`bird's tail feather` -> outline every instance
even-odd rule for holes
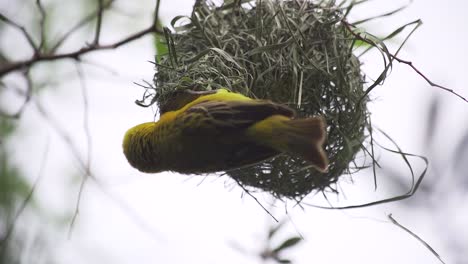
[[[284,121],[286,125],[283,129],[284,137],[282,137],[284,140],[285,151],[299,156],[308,161],[321,172],[326,172],[329,162],[325,152],[322,146],[326,138],[326,124],[324,118],[316,116],[302,119],[296,119]]]

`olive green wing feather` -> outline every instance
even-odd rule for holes
[[[252,100],[250,101],[208,101],[200,103],[191,107],[179,116],[178,123],[184,124],[182,133],[189,137],[198,138],[208,138],[210,142],[219,144],[220,157],[225,163],[224,169],[232,169],[252,165],[273,157],[279,154],[277,151],[267,146],[263,146],[251,141],[242,135],[247,128],[257,122],[274,115],[282,115],[293,118],[296,113],[291,108],[265,100]]]
[[[170,92],[167,96],[168,99],[161,104],[159,110],[161,115],[167,112],[177,110],[181,108],[187,104],[195,100],[201,96],[217,93],[217,90],[203,91],[197,91],[186,89],[188,90],[177,90]]]
[[[281,115],[293,118],[296,113],[292,109],[286,106],[266,100],[252,100],[250,101],[206,101],[193,106],[186,110],[181,116],[187,122],[192,122],[193,124],[192,128],[197,129],[210,129],[215,128],[221,131],[229,130],[244,129],[259,121],[263,120],[273,115]],[[192,119],[196,119],[196,121],[192,121]]]

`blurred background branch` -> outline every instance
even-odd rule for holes
[[[72,230],[78,213],[83,190],[87,178],[91,176],[92,145],[89,116],[89,96],[82,64],[86,55],[99,51],[115,49],[132,43],[145,36],[163,32],[158,25],[158,17],[160,1],[155,0],[153,18],[149,25],[132,33],[127,33],[115,41],[109,41],[103,44],[102,37],[106,33],[104,27],[105,18],[115,5],[116,0],[105,0],[91,1],[90,11],[86,11],[80,18],[53,41],[49,39],[50,31],[49,25],[57,25],[66,20],[63,15],[61,20],[52,15],[51,9],[40,0],[35,0],[31,17],[37,17],[37,25],[34,21],[30,21],[24,16],[16,16],[0,10],[0,34],[16,46],[20,46],[20,41],[24,41],[27,48],[32,51],[30,56],[13,58],[11,51],[16,48],[12,45],[0,49],[0,95],[12,93],[21,98],[21,102],[15,111],[1,105],[0,111],[0,263],[17,263],[32,262],[24,258],[25,254],[21,253],[31,242],[30,228],[26,228],[18,223],[22,223],[23,219],[18,219],[26,211],[32,211],[34,216],[27,215],[28,222],[32,219],[40,220],[44,218],[42,211],[37,208],[31,208],[30,204],[34,204],[36,187],[43,177],[49,148],[47,143],[40,166],[37,178],[30,184],[27,176],[23,175],[23,168],[17,169],[9,155],[14,152],[7,147],[10,140],[17,133],[16,129],[18,123],[30,102],[35,101],[36,110],[62,138],[69,147],[68,151],[75,157],[83,176],[79,185],[78,198],[69,228],[69,234]],[[64,124],[58,122],[52,118],[35,93],[41,90],[41,85],[33,73],[43,63],[69,59],[75,62],[76,71],[80,84],[83,101],[83,126],[86,142],[87,154],[81,155],[80,149]],[[143,229],[149,234],[154,233],[124,202],[117,199],[100,183],[95,179],[97,185],[105,193],[130,217]],[[76,39],[80,37],[79,32],[92,23],[95,23],[93,37],[91,43],[83,40],[79,47],[67,48],[64,44],[77,43]],[[42,250],[49,253],[49,247],[43,238],[38,237],[37,241],[32,243],[41,243],[34,253],[30,244],[28,255],[31,256]],[[43,259],[35,259],[35,263],[47,262],[52,263],[54,257],[48,256]],[[52,82],[46,81],[45,86],[52,86]],[[14,38],[16,32],[21,33],[19,37]],[[29,53],[22,51],[22,56]],[[19,6],[24,3],[15,3]],[[53,237],[50,234],[44,237]]]
[[[148,27],[134,33],[129,34],[118,41],[107,44],[100,44],[100,40],[103,16],[106,11],[113,6],[114,0],[109,0],[105,2],[102,0],[97,1],[97,9],[82,19],[67,32],[48,50],[45,44],[45,22],[47,19],[47,13],[42,5],[40,0],[36,0],[36,5],[41,15],[40,22],[40,45],[36,44],[31,33],[26,30],[25,27],[9,18],[0,12],[0,21],[21,31],[23,35],[26,39],[30,47],[34,52],[31,58],[23,60],[11,61],[7,60],[0,63],[0,77],[15,71],[22,70],[26,70],[32,67],[39,62],[43,62],[64,59],[80,60],[83,55],[100,50],[114,49],[127,44],[146,35],[154,33],[163,33],[161,29],[157,26],[159,7],[159,0],[156,1],[155,14],[154,19]],[[82,47],[73,51],[63,52],[58,52],[59,49],[66,40],[71,37],[74,32],[94,20],[96,20],[95,34],[94,39],[91,43],[84,43]]]

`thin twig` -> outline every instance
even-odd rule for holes
[[[79,213],[79,209],[81,204],[81,199],[84,188],[86,181],[90,175],[91,174],[86,173],[83,177],[80,184],[79,189],[77,200],[72,218],[70,222],[70,223],[68,231],[68,239],[71,239],[72,233],[73,230],[76,222],[77,217]]]
[[[404,60],[396,56],[400,50],[402,46],[400,46],[400,47],[395,54],[389,54],[390,57],[395,60],[401,63],[407,64],[431,86],[434,87],[444,90],[458,97],[464,101],[468,103],[468,100],[463,96],[451,89],[435,83],[433,82],[427,77],[417,68],[415,67],[411,61]],[[356,27],[354,25],[344,20],[340,21],[342,22],[351,34],[359,40],[372,45],[372,42],[371,42],[365,38],[363,38],[360,34],[355,32],[352,28],[352,27]],[[413,33],[415,29],[412,29],[414,30],[410,33]],[[406,37],[405,41],[405,43],[407,39]]]
[[[38,52],[38,48],[34,41],[32,37],[26,30],[24,26],[22,26],[8,18],[2,14],[0,12],[0,21],[2,21],[7,24],[21,31],[23,35],[26,39],[31,47],[34,51],[36,53]],[[0,71],[0,76],[4,75],[3,74],[2,75]]]
[[[114,204],[116,204],[125,214],[127,216],[133,220],[136,225],[143,233],[147,234],[151,234],[152,239],[157,242],[161,242],[163,235],[158,232],[147,223],[143,218],[139,216],[137,212],[123,200],[113,194],[102,184],[97,177],[91,177],[91,182],[95,184],[101,191],[103,193],[109,197]]]
[[[32,86],[33,86],[31,78],[29,74],[29,69],[26,69],[26,71],[22,73],[22,77],[23,77],[26,83],[26,91],[23,91],[18,88],[13,88],[13,90],[19,94],[19,95],[24,96],[24,100],[20,107],[15,113],[11,114],[0,110],[0,116],[2,116],[8,118],[18,119],[24,111],[32,96],[33,89]],[[4,86],[4,84],[0,82],[0,86]]]
[[[160,0],[157,0],[156,3],[155,7],[155,11],[153,21],[153,26],[156,30],[157,27],[157,25],[159,18],[159,12],[160,4]],[[157,33],[161,34],[164,32],[159,32],[159,30]]]
[[[34,102],[37,108],[39,113],[49,124],[56,132],[68,146],[68,148],[73,156],[74,156],[79,164],[79,167],[85,171],[86,166],[86,162],[82,159],[80,153],[78,149],[71,138],[55,119],[53,119],[50,115],[45,109],[41,102],[40,102],[37,97],[36,99],[32,101]]]
[[[90,22],[97,16],[98,10],[96,10],[91,13],[87,15],[76,24],[72,27],[71,26],[70,30],[63,35],[62,36],[50,50],[50,53],[55,53],[55,52],[71,35],[84,26]],[[112,6],[112,3],[116,0],[108,0],[110,1],[105,2],[103,8],[103,12]]]
[[[82,56],[89,53],[100,50],[116,49],[116,48],[140,38],[150,33],[159,32],[161,30],[156,30],[152,25],[150,27],[128,36],[119,41],[112,44],[102,45],[94,45],[83,47],[78,50],[71,52],[59,54],[38,54],[38,56],[27,60],[20,61],[8,63],[4,65],[0,66],[0,77],[4,75],[13,71],[18,70],[22,68],[29,67],[39,62],[48,61],[53,61],[66,58],[78,60]]]
[[[53,61],[67,58],[72,59],[79,60],[81,56],[95,51],[102,50],[115,49],[125,44],[129,43],[146,35],[152,33],[158,33],[162,34],[164,32],[157,27],[155,23],[146,28],[121,39],[121,40],[111,44],[102,45],[98,44],[85,46],[75,51],[58,54],[45,54],[40,52],[31,58],[26,60],[7,63],[1,66],[0,67],[0,77],[10,72],[24,68],[30,67],[35,64],[40,62],[47,61]],[[155,10],[159,10],[159,0],[158,0],[156,6]],[[158,14],[155,14],[154,22],[158,20]],[[0,16],[0,19],[3,20],[4,16]]]
[[[78,149],[70,137],[61,127],[57,122],[53,120],[38,101],[36,100],[38,111],[49,123],[56,131],[69,147],[72,154],[76,159],[80,165],[79,167],[83,170],[84,176],[80,186],[77,202],[74,214],[70,224],[69,235],[70,236],[78,214],[82,195],[86,180],[89,178],[93,179],[97,183],[99,183],[93,175],[91,171],[91,134],[89,128],[89,120],[87,92],[87,88],[84,82],[84,76],[81,68],[77,65],[77,71],[83,92],[84,116],[84,127],[87,139],[88,155],[86,161],[82,158]],[[127,37],[113,44],[103,45],[98,44],[98,41],[91,45],[74,52],[59,54],[40,54],[33,60],[24,61],[20,67],[30,67],[34,64],[40,61],[48,61],[66,58],[71,58],[77,60],[84,54],[92,51],[117,48],[118,47],[141,37],[149,33],[157,32],[156,23],[155,23],[148,28]],[[154,21],[158,21],[159,1],[156,4]],[[0,76],[18,68],[10,66],[8,70],[0,71]],[[115,202],[127,211],[129,211],[127,207],[122,205],[120,202]],[[99,40],[99,33],[96,33],[95,40]],[[139,219],[140,224],[143,221],[134,215],[133,219]],[[101,3],[99,7],[101,11],[103,11]],[[103,191],[105,189],[99,184],[98,184]]]
[[[244,191],[246,193],[252,198],[253,198],[258,205],[269,215],[273,218],[274,221],[278,223],[279,221],[264,207],[255,196],[251,194],[249,190],[248,190],[236,179],[234,179],[236,182]]]
[[[100,36],[102,24],[102,20],[103,14],[104,9],[103,0],[98,0],[97,20],[96,23],[95,35],[93,43],[93,45],[98,45],[99,43]]]
[[[439,254],[426,242],[421,238],[413,232],[395,220],[392,216],[392,214],[389,214],[388,217],[391,221],[391,222],[405,231],[415,238],[420,242],[428,249],[430,250],[432,254],[436,256],[441,263],[445,264],[445,263],[441,258]]]
[[[92,141],[91,136],[89,125],[89,114],[88,93],[86,83],[85,83],[83,71],[79,63],[76,64],[77,75],[78,75],[82,90],[83,106],[84,110],[83,111],[83,125],[85,132],[87,144],[87,154],[85,168],[84,167],[85,172],[82,178],[80,185],[76,204],[74,213],[70,224],[68,236],[70,238],[76,219],[78,215],[83,193],[84,187],[89,176],[91,176],[92,145]]]
[[[430,85],[444,90],[458,97],[464,101],[468,103],[468,102],[467,98],[457,93],[453,90],[449,88],[442,86],[433,82],[427,77],[417,68],[415,67],[411,61],[404,60],[397,57],[393,55],[391,55],[395,60],[401,63],[403,63],[409,66],[419,75]]]
[[[153,229],[140,217],[125,203],[112,194],[107,189],[90,170],[89,172],[88,178],[99,187],[100,190],[109,197],[114,204],[118,205],[120,209],[133,219],[137,223],[136,226],[142,230],[146,234],[152,234],[152,238],[156,241],[160,241],[160,235]],[[51,118],[40,102],[36,98],[35,102],[39,112],[42,116],[51,126],[68,147],[72,154],[78,162],[81,170],[86,171],[86,164],[80,154],[77,147],[66,132],[55,120]]]
[[[36,0],[36,4],[39,10],[41,16],[39,24],[40,26],[40,43],[38,49],[36,50],[36,54],[37,54],[43,50],[45,42],[45,33],[46,31],[45,26],[46,14],[45,10],[42,5],[41,0]]]

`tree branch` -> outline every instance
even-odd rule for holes
[[[116,48],[140,38],[150,33],[162,33],[161,29],[157,29],[152,25],[145,29],[128,36],[123,39],[112,44],[102,45],[91,45],[83,47],[78,50],[66,53],[56,54],[46,54],[38,53],[37,56],[27,60],[20,61],[8,63],[4,65],[0,66],[0,77],[13,71],[19,70],[26,67],[30,67],[37,63],[45,61],[53,61],[62,59],[66,58],[78,60],[85,54],[100,50],[116,49]]]
[[[15,22],[11,20],[2,14],[0,12],[0,21],[2,21],[7,24],[21,31],[23,35],[26,39],[33,50],[36,52],[38,51],[38,48],[31,36],[26,30],[24,26],[22,26]],[[3,75],[1,74],[0,74],[1,77]]]
[[[81,56],[95,51],[102,50],[115,49],[125,44],[129,43],[146,35],[152,33],[164,33],[161,29],[157,28],[155,21],[158,21],[158,14],[156,13],[153,22],[149,27],[127,36],[117,42],[105,45],[98,44],[96,40],[98,40],[100,33],[100,29],[96,31],[95,40],[92,44],[71,52],[55,54],[56,53],[42,53],[34,43],[31,37],[22,26],[20,26],[4,16],[0,14],[0,20],[5,22],[16,28],[20,29],[28,40],[36,52],[36,54],[31,58],[26,60],[9,62],[0,66],[0,77],[14,71],[30,67],[40,62],[49,61],[53,61],[67,58],[77,60],[79,60]],[[102,12],[105,5],[100,5],[97,14],[99,21],[99,13]],[[159,0],[156,3],[155,12],[160,12],[159,11]],[[80,23],[78,24],[81,25],[85,24],[88,20],[81,20],[86,22]],[[101,21],[96,25],[101,27]],[[54,50],[59,46],[56,44],[53,49]],[[60,44],[63,40],[59,42]]]
[[[96,24],[95,35],[93,43],[93,45],[98,45],[99,43],[101,29],[102,23],[103,9],[104,11],[103,4],[103,0],[98,0],[98,4],[97,19]]]
[[[388,55],[393,59],[401,63],[407,64],[409,66],[419,75],[431,86],[444,90],[458,97],[464,101],[468,103],[468,100],[463,96],[451,89],[435,83],[433,82],[427,77],[417,68],[415,67],[411,61],[404,60],[396,56],[400,50],[399,48],[395,54],[393,54],[389,53]],[[342,22],[351,34],[359,40],[369,44],[372,45],[374,44],[367,39],[363,37],[358,33],[356,33],[353,29],[354,25],[344,20],[340,21]]]
[[[20,117],[24,110],[26,106],[29,102],[31,99],[33,88],[32,80],[29,73],[29,69],[27,69],[21,74],[24,79],[26,83],[26,91],[24,91],[18,88],[14,89],[19,95],[24,96],[24,100],[23,102],[17,111],[13,113],[8,113],[0,109],[0,116],[16,119]],[[0,82],[0,86],[4,86],[4,84]]]
[[[100,10],[96,10],[86,16],[76,24],[58,40],[55,45],[51,48],[50,52],[53,53],[74,33],[79,29],[88,23],[96,17],[99,11]],[[102,12],[103,12],[112,6],[112,5],[115,0],[110,0],[106,2],[105,2],[103,6],[102,7]]]
[[[41,15],[40,22],[39,21],[40,27],[40,42],[39,46],[36,51],[36,55],[37,54],[42,51],[43,48],[45,43],[45,26],[46,14],[45,9],[44,9],[40,0],[36,0],[36,4],[38,8]]]
[[[83,106],[84,111],[83,112],[83,126],[85,131],[87,148],[87,154],[85,166],[83,169],[85,170],[83,177],[80,184],[77,200],[74,213],[70,224],[68,236],[71,237],[71,233],[78,215],[83,193],[84,188],[86,183],[88,179],[91,175],[92,145],[92,141],[91,134],[89,126],[89,115],[88,90],[86,85],[84,76],[83,71],[79,63],[76,63],[77,74],[80,81],[81,86],[82,90]]]
[[[448,92],[458,97],[464,101],[468,103],[468,100],[464,97],[456,92],[454,90],[435,83],[433,82],[427,77],[417,68],[414,65],[411,61],[404,60],[400,58],[393,55],[390,56],[400,63],[403,63],[409,66],[419,75],[431,86],[439,88]]]

